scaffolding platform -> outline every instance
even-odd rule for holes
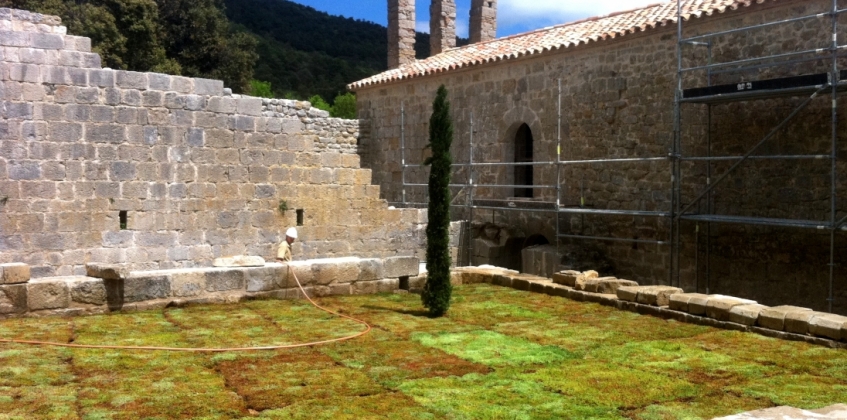
[[[829,73],[824,73],[761,80],[694,88],[684,90],[680,102],[689,103],[714,104],[741,101],[765,99],[778,97],[811,95],[829,85]],[[847,89],[847,82],[838,82],[838,91]],[[847,79],[847,70],[841,70],[840,75],[841,80]]]

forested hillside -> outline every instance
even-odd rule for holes
[[[221,79],[235,91],[244,91],[249,87],[257,57],[256,52],[257,39],[242,31],[237,31],[224,14],[222,0],[0,0],[0,7],[9,7],[60,16],[71,34],[91,37],[95,51],[101,54],[104,66],[139,71],[152,71],[189,76]]]
[[[271,82],[275,95],[305,97],[317,94],[329,100],[345,90],[345,84],[365,78],[387,69],[387,28],[371,22],[331,15],[288,0],[225,0],[229,19],[254,34],[259,40],[259,57],[254,78]],[[429,34],[417,33],[416,46],[418,59],[429,56]],[[467,39],[459,39],[460,43],[467,43]]]
[[[260,95],[305,99],[318,95],[329,102],[346,91],[346,84],[383,71],[387,68],[387,28],[375,23],[336,16],[287,0],[0,0],[0,7],[9,7],[60,16],[71,34],[90,37],[95,51],[101,54],[104,66],[138,71],[152,71],[196,77],[221,79],[236,92],[245,92]],[[429,34],[417,33],[416,54],[420,59],[428,56]]]

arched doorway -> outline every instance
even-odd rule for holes
[[[518,129],[515,136],[515,148],[514,163],[533,162],[533,137],[532,132],[528,124],[524,123]],[[532,165],[516,165],[514,168],[514,178],[516,186],[523,185],[533,186],[533,169]],[[529,188],[515,188],[514,193],[514,197],[521,197],[532,198],[534,189]]]

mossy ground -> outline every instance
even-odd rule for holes
[[[379,295],[324,298],[321,304],[371,322],[375,330],[360,339],[323,346],[280,351],[206,354],[70,349],[0,344],[0,419],[161,419],[182,418],[351,419],[374,418],[411,419],[527,419],[594,418],[685,419],[708,418],[785,404],[811,409],[844,402],[847,395],[847,351],[662,320],[587,303],[485,285],[456,287],[450,312],[444,318],[427,318],[417,295]],[[0,320],[0,337],[83,343],[191,347],[261,346],[315,341],[359,332],[361,325],[321,312],[304,301],[255,301],[237,305],[200,306],[162,311],[73,318]]]

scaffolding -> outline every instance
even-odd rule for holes
[[[562,81],[558,79],[556,148],[554,161],[514,162],[482,162],[475,160],[474,113],[470,111],[469,150],[467,162],[453,164],[455,170],[465,170],[466,182],[449,185],[456,191],[454,198],[464,197],[463,203],[453,202],[452,207],[464,209],[469,224],[474,221],[474,211],[482,210],[555,214],[556,247],[564,239],[652,244],[667,250],[669,257],[667,272],[668,284],[681,286],[680,226],[683,221],[696,223],[695,288],[699,292],[700,224],[705,224],[707,242],[705,263],[706,279],[706,293],[710,293],[712,224],[717,223],[822,230],[829,231],[829,291],[826,299],[831,313],[834,300],[833,283],[834,279],[836,232],[847,231],[847,216],[839,217],[837,206],[838,146],[837,122],[839,93],[847,88],[847,70],[839,72],[838,59],[847,56],[844,51],[847,46],[838,44],[838,19],[847,9],[839,9],[837,0],[832,0],[828,11],[693,36],[684,37],[683,0],[677,0],[676,79],[673,106],[673,135],[667,156],[573,160],[562,160]],[[808,220],[739,216],[715,214],[712,201],[714,190],[745,162],[756,160],[823,160],[830,160],[830,208],[825,220]],[[562,168],[580,165],[608,165],[651,162],[667,162],[670,181],[670,193],[666,211],[654,211],[586,208],[583,193],[578,207],[562,206]],[[744,154],[731,156],[712,156],[712,106],[735,102],[752,102],[764,99],[806,97],[795,109]],[[827,45],[821,48],[713,63],[713,40],[720,37],[816,19],[829,19]],[[788,125],[815,99],[831,95],[831,150],[829,154],[787,154],[755,155],[758,150]],[[654,240],[609,236],[564,234],[561,230],[561,215],[626,216],[655,218],[667,226],[668,238]],[[475,170],[486,166],[509,167],[521,166],[542,167],[555,166],[555,185],[527,185],[485,184],[478,181]],[[754,71],[780,66],[788,66],[810,62],[828,62],[829,72],[723,85],[712,85],[713,76]],[[692,104],[706,105],[708,115],[706,156],[689,156],[684,153],[682,108]],[[494,189],[555,189],[555,201],[493,200],[474,196],[479,188]],[[705,187],[691,200],[683,204],[682,162],[705,162],[707,166]],[[405,207],[423,207],[427,202],[407,202],[407,188],[423,188],[428,184],[407,182],[406,169],[423,167],[423,164],[408,164],[406,160],[405,109],[404,103],[401,107],[401,136],[402,198],[398,205]],[[686,47],[707,49],[708,64],[684,66],[684,56]],[[705,86],[684,89],[685,78],[697,73],[705,74]],[[729,169],[713,179],[712,168],[714,162],[733,162]],[[473,245],[470,239],[467,244],[468,262],[472,261]],[[705,207],[705,212],[695,211]]]

